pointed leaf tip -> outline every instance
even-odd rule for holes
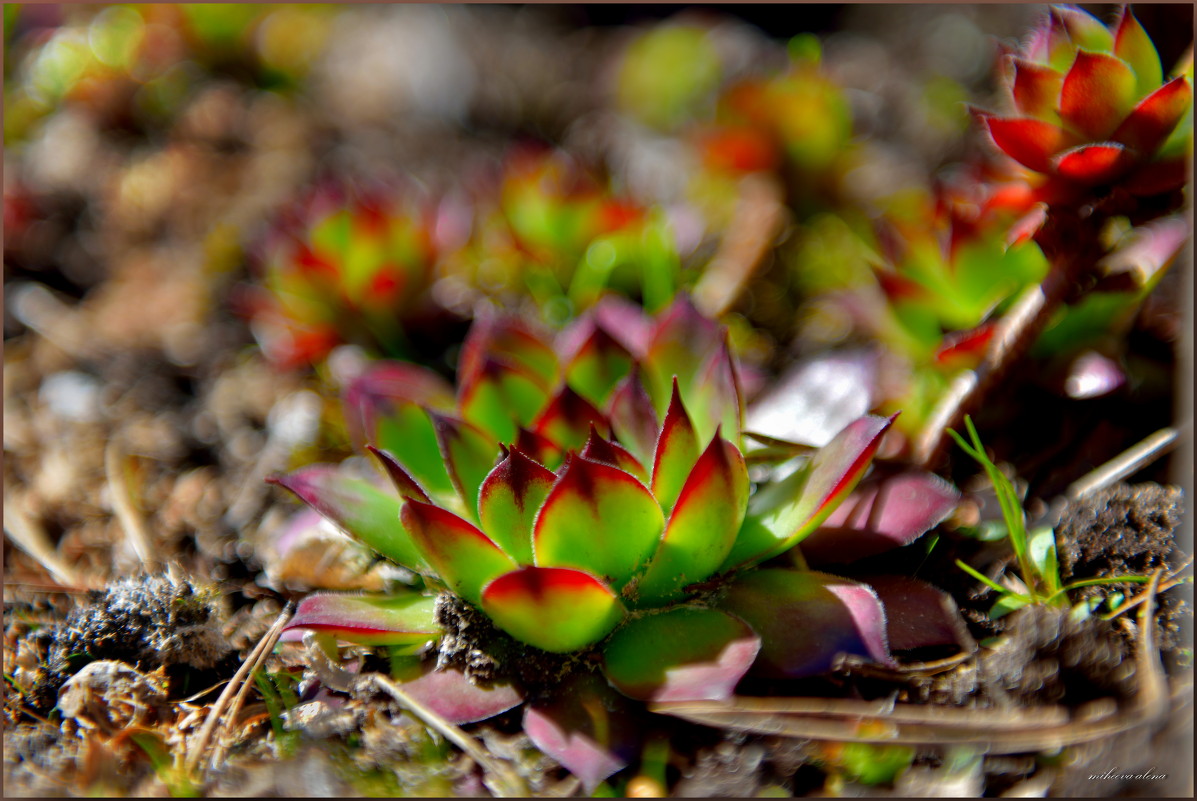
[[[650,556],[664,527],[664,518],[660,507],[645,487],[631,475],[615,467],[579,457],[570,457],[567,461],[535,521],[533,546],[536,564],[543,566],[574,567],[601,576],[614,587],[621,588]]]
[[[445,583],[457,594],[474,604],[480,603],[482,588],[496,577],[517,567],[516,563],[481,531],[467,521],[448,511],[433,505],[409,499],[403,505],[401,518],[415,543]]]
[[[517,447],[512,447],[505,458],[493,469],[483,482],[479,494],[479,517],[483,530],[506,552],[512,556],[521,564],[531,564],[533,560],[532,537],[534,520],[557,478],[554,473],[525,454]]]

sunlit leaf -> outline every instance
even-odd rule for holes
[[[513,448],[506,457],[491,471],[482,484],[479,496],[479,517],[483,529],[494,542],[521,564],[531,564],[533,560],[532,543],[533,522],[557,477],[554,473],[530,458],[517,448]]]
[[[401,517],[414,542],[445,583],[458,595],[475,604],[480,604],[482,588],[498,576],[516,568],[517,564],[483,533],[467,521],[439,507],[408,499],[403,506]]]
[[[372,596],[324,593],[315,593],[302,599],[284,629],[284,639],[300,639],[304,630],[335,635],[339,640],[366,645],[413,645],[432,640],[441,634],[441,628],[435,619],[435,598],[414,593],[386,596]]]
[[[528,566],[503,574],[487,584],[481,595],[481,607],[497,625],[522,642],[549,652],[568,653],[595,643],[610,632],[625,615],[624,606],[611,590],[591,574],[569,568]]]

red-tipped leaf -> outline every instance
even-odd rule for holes
[[[497,440],[509,441],[514,437],[518,426],[529,424],[543,408],[549,397],[549,389],[533,374],[520,366],[496,358],[486,358],[469,380],[460,383],[459,406],[462,417]]]
[[[1057,153],[1077,143],[1078,139],[1059,126],[1036,119],[1026,118],[1005,118],[985,115],[984,120],[996,145],[1009,156],[1025,166],[1037,172],[1048,173],[1052,171],[1051,159]]]
[[[1060,176],[1074,182],[1089,185],[1106,183],[1120,177],[1134,162],[1134,154],[1118,142],[1082,145],[1064,152],[1054,159],[1054,170]]]
[[[1167,83],[1142,100],[1129,114],[1112,135],[1113,139],[1137,151],[1141,157],[1146,157],[1155,152],[1166,140],[1182,119],[1192,104],[1192,88],[1183,76]]]
[[[483,432],[466,422],[442,415],[430,413],[443,459],[454,487],[462,501],[463,507],[470,516],[474,515],[478,507],[478,494],[481,483],[493,467],[496,454],[496,445]]]
[[[1014,103],[1019,112],[1032,117],[1051,118],[1058,108],[1064,75],[1045,65],[1014,57],[1010,57],[1013,71],[1013,85],[1012,90]]]
[[[717,434],[699,458],[681,490],[656,553],[644,574],[636,584],[636,597],[641,604],[656,604],[684,597],[684,586],[702,581],[715,572],[729,553],[742,523],[748,503],[749,482],[746,464],[740,450]]]
[[[557,478],[555,474],[516,448],[512,448],[506,457],[491,471],[482,484],[479,495],[479,518],[483,529],[490,538],[520,564],[531,564],[533,560],[532,535],[534,520]]]
[[[587,443],[580,453],[580,457],[616,467],[632,475],[640,481],[646,483],[649,479],[648,473],[642,464],[627,450],[617,443],[612,442],[604,438],[592,427]]]
[[[481,606],[494,623],[518,640],[543,650],[558,653],[568,653],[593,644],[608,634],[624,617],[625,609],[612,590],[592,575],[582,571],[567,568],[529,566],[503,574],[489,583],[481,593]]]
[[[440,577],[456,594],[475,604],[479,604],[483,587],[500,575],[517,568],[516,562],[483,533],[467,521],[439,507],[408,499],[402,508],[402,519],[413,540]]]
[[[1085,136],[1095,139],[1104,139],[1114,131],[1134,106],[1136,85],[1135,76],[1129,65],[1117,57],[1102,53],[1093,53],[1082,50],[1078,52],[1075,60],[1065,77],[1061,88],[1060,113],[1064,123]]]
[[[674,378],[670,403],[657,442],[654,456],[651,489],[662,510],[668,513],[674,504],[699,455],[701,446],[692,421],[681,399],[677,378]]]
[[[618,590],[645,564],[655,548],[664,527],[664,520],[660,507],[642,484],[629,474],[616,468],[578,457],[570,456],[535,522],[533,546],[536,564],[542,566],[573,567],[600,577]]]
[[[749,502],[749,509],[735,543],[723,567],[728,568],[759,562],[788,550],[815,530],[848,495],[868,468],[885,432],[895,419],[895,415],[888,418],[865,416],[850,424],[812,457],[808,465],[785,479],[757,492]]]
[[[427,494],[404,468],[395,456],[388,451],[367,444],[366,449],[373,455],[383,468],[398,492],[401,498],[411,498],[424,502],[432,502]]]
[[[585,398],[597,406],[605,404],[612,390],[618,382],[626,376],[632,363],[632,355],[603,328],[596,326],[565,368],[566,382]]]

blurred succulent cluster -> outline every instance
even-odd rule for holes
[[[5,12],[5,41],[15,52],[6,54],[6,66],[14,67],[20,78],[5,83],[5,141],[10,145],[24,138],[32,123],[64,104],[83,108],[110,125],[144,124],[171,116],[200,85],[207,74],[225,70],[232,62],[242,62],[254,81],[263,88],[292,89],[304,76],[327,39],[328,21],[337,7],[320,5],[204,4],[126,4],[102,6],[53,6],[40,8],[13,4]]]

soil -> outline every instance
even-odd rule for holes
[[[263,483],[268,473],[348,455],[328,374],[279,370],[262,359],[245,321],[231,312],[237,285],[250,277],[252,243],[273,217],[322,173],[412,169],[428,185],[451,188],[463,164],[497,158],[513,137],[537,138],[645,168],[658,152],[605,118],[590,76],[605,64],[623,36],[618,28],[561,30],[562,14],[491,8],[451,17],[453,32],[477,53],[480,87],[463,128],[387,104],[385,114],[344,87],[316,89],[300,103],[252,88],[246,65],[204,82],[166,120],[73,105],[5,157],[4,575],[4,793],[15,796],[204,794],[214,796],[484,795],[491,791],[479,766],[382,693],[338,694],[321,687],[298,650],[282,647],[264,662],[276,690],[254,683],[234,724],[217,735],[227,756],[197,787],[171,761],[194,746],[220,692],[287,604],[316,587],[379,591],[394,579],[387,566],[344,538],[315,536],[292,561],[275,558],[270,543],[294,505]],[[1170,685],[1170,714],[1161,721],[1058,754],[962,755],[946,747],[919,747],[896,780],[870,786],[843,769],[843,744],[706,727],[658,715],[649,720],[671,743],[664,788],[635,776],[627,788],[689,797],[783,795],[1191,795],[1192,605],[1183,583],[1160,595],[1153,631]],[[1127,708],[1142,690],[1134,629],[1117,620],[1071,619],[1064,610],[1034,607],[994,620],[994,592],[955,567],[957,558],[992,577],[1013,571],[1008,549],[946,524],[929,552],[926,539],[855,566],[921,577],[950,593],[982,649],[946,672],[877,674],[848,667],[816,681],[746,686],[748,692],[970,707],[994,714],[1058,704],[1074,713],[1106,698]],[[978,419],[984,431],[1003,431],[993,450],[1032,482],[1028,501],[1047,506],[1072,480],[1172,419],[1178,312],[1174,292],[1136,320],[1129,354],[1147,365],[1145,384],[1074,412],[1029,379],[1000,389]],[[1139,484],[1112,486],[1066,508],[1056,533],[1064,581],[1182,569],[1182,492],[1167,484],[1175,465],[1164,459],[1138,475]],[[889,131],[896,154],[928,168],[942,157],[930,128],[904,124],[902,82],[934,59],[911,51],[904,27],[860,20],[850,36],[829,44],[827,58],[853,90],[873,131]],[[475,610],[445,596],[436,613],[449,632],[438,645],[437,664],[459,666],[481,683],[514,677],[531,697],[591,663],[518,646]],[[529,743],[516,710],[464,728],[495,758],[513,764],[536,796],[580,794],[576,779]],[[736,309],[771,334],[762,350],[781,366],[795,328],[793,308],[778,306],[786,278],[776,263]],[[447,373],[464,323],[450,313],[421,344],[420,356]],[[736,52],[780,54],[758,30],[729,30]],[[1024,29],[1023,12],[995,6],[972,12],[1012,34]],[[1137,594],[1143,586],[1124,582],[1078,590],[1071,600]],[[1132,774],[1151,766],[1166,780],[1088,780],[1103,770]],[[968,488],[976,467],[958,459],[949,464],[958,485]],[[378,653],[356,653],[363,671],[388,669]],[[278,715],[271,705],[288,693],[293,704]],[[908,665],[944,654],[902,654]],[[349,31],[366,42],[369,25]]]

